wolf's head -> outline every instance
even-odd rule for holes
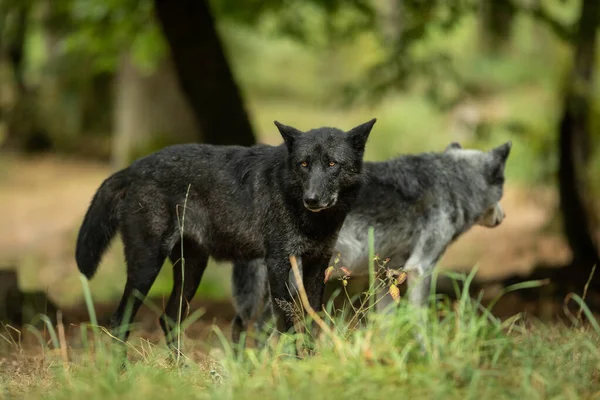
[[[505,217],[505,213],[499,202],[502,198],[505,178],[504,173],[506,162],[511,150],[512,144],[510,141],[487,152],[467,149],[463,149],[461,145],[455,142],[447,146],[445,152],[454,154],[458,158],[468,161],[470,175],[472,179],[470,183],[476,186],[478,190],[473,194],[471,199],[473,203],[478,205],[477,210],[480,212],[476,216],[476,224],[487,227],[495,227],[499,225]]]
[[[274,121],[283,138],[288,151],[289,171],[288,177],[292,182],[287,183],[302,189],[302,200],[306,209],[315,212],[321,211],[334,206],[337,202],[341,193],[350,189],[355,189],[362,183],[362,165],[365,145],[376,119],[373,119],[346,132],[338,129],[324,127],[304,132],[292,127]]]

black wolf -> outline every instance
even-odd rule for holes
[[[189,303],[197,290],[209,258],[239,262],[260,258],[265,260],[274,304],[284,304],[291,299],[286,286],[290,268],[288,257],[294,255],[302,260],[305,283],[311,303],[316,307],[322,302],[324,286],[322,278],[342,224],[358,194],[364,178],[362,168],[365,145],[375,119],[346,132],[333,128],[318,128],[304,133],[292,127],[275,122],[285,142],[279,146],[257,145],[250,147],[191,144],[171,146],[138,160],[106,179],[96,193],[82,223],[77,241],[76,258],[79,270],[89,278],[93,276],[104,252],[115,234],[119,232],[123,240],[127,269],[127,281],[121,301],[110,322],[111,327],[128,326],[142,303],[140,298],[147,294],[167,256],[173,265],[174,286],[160,322],[170,345],[174,344],[169,334],[170,324],[186,315]],[[279,330],[288,331],[293,322],[276,306]],[[130,319],[125,321],[126,309],[131,305]],[[186,265],[183,278],[180,264],[183,259]],[[180,313],[180,299],[184,305]],[[135,290],[140,295],[131,297]]]
[[[498,226],[506,216],[499,202],[503,195],[505,165],[511,149],[511,141],[486,152],[463,148],[457,143],[451,143],[445,151],[401,156],[387,161],[364,163],[367,182],[363,187],[339,234],[335,249],[341,256],[341,265],[346,266],[353,276],[369,275],[368,244],[367,235],[369,226],[374,226],[375,248],[380,255],[390,258],[389,267],[395,269],[404,269],[408,273],[409,301],[417,307],[424,306],[429,294],[432,270],[449,245],[474,225],[489,227]],[[232,280],[234,301],[237,311],[232,328],[232,339],[237,342],[250,321],[258,318],[257,325],[259,331],[270,314],[266,271],[261,259],[245,263],[234,263]],[[391,297],[384,289],[377,294],[384,297],[377,304],[378,311],[390,310]],[[293,287],[293,277],[289,277]]]

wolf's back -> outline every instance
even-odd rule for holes
[[[116,212],[117,206],[123,190],[127,188],[129,181],[127,178],[128,169],[124,169],[113,174],[103,182],[95,194],[87,211],[78,234],[75,256],[78,268],[88,279],[92,277],[96,271],[102,256],[117,231],[118,223]]]

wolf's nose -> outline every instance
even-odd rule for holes
[[[319,204],[319,200],[317,196],[315,195],[309,195],[304,197],[304,202],[306,206],[311,207],[317,207]]]

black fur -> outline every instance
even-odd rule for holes
[[[129,321],[124,321],[124,313],[134,291],[146,296],[167,256],[174,266],[174,287],[160,324],[167,335],[169,329],[168,322],[178,319],[182,282],[180,260],[184,257],[186,267],[183,281],[183,317],[200,283],[209,255],[218,260],[244,262],[263,257],[266,261],[273,304],[289,301],[290,297],[286,287],[290,267],[288,257],[294,255],[301,259],[309,298],[315,308],[320,307],[324,286],[321,279],[343,222],[363,183],[362,162],[365,144],[374,123],[374,119],[345,133],[336,128],[321,128],[302,133],[297,129],[275,122],[286,143],[279,146],[258,145],[249,147],[190,144],[171,146],[139,160],[108,178],[98,190],[83,221],[77,242],[76,257],[80,271],[91,279],[103,254],[118,229],[123,240],[127,265],[127,281],[121,301],[111,320],[112,327],[128,325]],[[293,322],[276,308],[279,330],[288,330]],[[135,315],[142,301],[137,297],[132,300],[131,319]]]
[[[92,278],[96,271],[101,258],[117,231],[118,223],[116,216],[117,207],[119,199],[123,197],[124,191],[129,183],[126,169],[116,173],[104,181],[96,193],[86,214],[82,226],[87,229],[81,229],[77,238],[76,253],[76,260],[80,270],[88,279]]]

